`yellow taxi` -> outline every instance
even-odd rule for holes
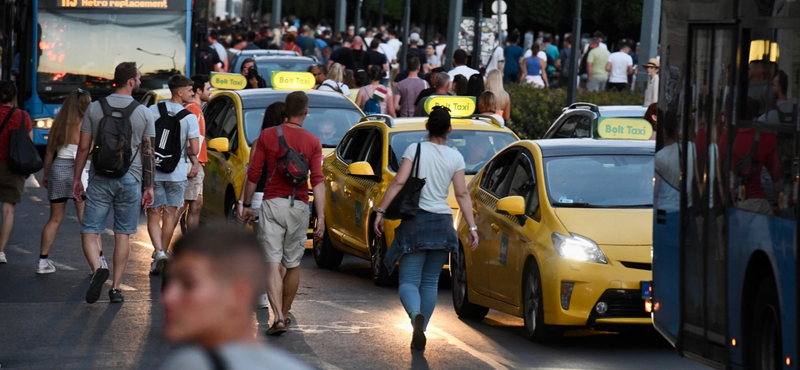
[[[551,139],[517,142],[495,155],[468,185],[480,241],[476,251],[464,247],[468,240],[468,226],[462,218],[457,227],[460,243],[458,254],[452,254],[450,263],[454,309],[460,317],[481,320],[490,308],[523,318],[525,336],[534,341],[543,341],[567,327],[640,324],[652,324],[648,304],[650,282],[652,278],[652,219],[654,142],[641,140]]]
[[[166,102],[170,100],[172,96],[170,89],[166,88],[156,89],[150,90],[144,95],[139,102],[147,107],[162,102]]]
[[[246,166],[249,162],[251,145],[259,137],[266,108],[274,102],[283,101],[290,92],[297,90],[310,90],[305,92],[309,98],[309,112],[303,127],[319,138],[323,147],[323,155],[330,153],[352,125],[360,120],[364,116],[360,109],[348,98],[338,93],[312,90],[314,78],[312,74],[306,72],[298,73],[279,72],[285,81],[279,84],[277,79],[272,79],[276,89],[256,89],[234,90],[245,83],[244,77],[238,74],[216,73],[211,75],[211,84],[216,90],[204,109],[206,124],[206,138],[209,161],[204,168],[204,205],[200,215],[203,220],[224,218],[231,222],[236,220],[236,201],[239,197],[246,174]],[[315,214],[313,212],[310,222],[313,227]]]
[[[427,136],[424,117],[394,119],[385,115],[371,115],[364,118],[345,135],[334,152],[323,160],[324,183],[326,194],[326,231],[322,241],[315,241],[313,250],[316,263],[321,267],[328,268],[338,267],[345,253],[371,261],[373,279],[377,285],[387,285],[392,280],[381,260],[386,249],[394,239],[394,230],[400,221],[386,220],[386,238],[375,238],[372,225],[376,210],[382,201],[384,194],[400,165],[403,153],[410,144],[425,140]],[[461,115],[466,117],[452,120],[452,131],[448,136],[448,145],[460,152],[465,159],[467,181],[482,168],[492,155],[519,138],[512,132],[487,116],[470,116],[474,111],[474,99],[461,97],[435,98],[441,102],[461,102],[470,106],[462,112],[452,109],[453,117]],[[459,217],[458,206],[451,186],[448,202],[454,211],[454,221]]]

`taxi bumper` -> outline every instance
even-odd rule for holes
[[[651,314],[645,310],[645,301],[642,297],[642,282],[652,280],[651,270],[627,267],[619,261],[609,260],[608,264],[591,263],[566,259],[556,255],[543,262],[540,268],[544,297],[545,323],[550,325],[587,326],[606,324],[612,325],[621,324],[652,324]]]

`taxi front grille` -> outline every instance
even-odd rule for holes
[[[597,301],[593,307],[587,323],[589,325],[594,324],[597,319],[612,318],[649,318],[651,314],[645,311],[645,305],[640,289],[610,289],[605,291]],[[597,307],[600,302],[606,303],[607,307],[606,313],[599,313]]]
[[[624,266],[628,268],[635,269],[643,270],[652,271],[652,264],[650,263],[640,263],[636,262],[620,261],[620,263]]]

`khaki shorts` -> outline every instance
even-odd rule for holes
[[[11,171],[6,162],[0,162],[0,203],[11,203],[16,204],[21,202],[24,190],[24,186],[27,176],[17,174]]]
[[[268,200],[264,200],[261,206],[258,231],[258,239],[264,251],[267,263],[281,263],[287,268],[294,268],[299,266],[305,251],[309,214],[309,206],[305,203],[296,199],[292,207],[288,198],[274,198]]]
[[[203,193],[204,172],[202,167],[195,178],[189,178],[187,182],[184,197],[185,200],[192,201],[197,200]]]

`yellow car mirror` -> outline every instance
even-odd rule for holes
[[[349,175],[358,176],[367,176],[371,177],[375,175],[371,165],[367,161],[357,162],[353,163],[348,166],[348,171]]]
[[[207,148],[222,153],[227,153],[230,149],[230,144],[228,138],[216,138],[208,141]]]
[[[525,214],[525,199],[521,196],[509,196],[499,200],[496,207],[498,213],[507,214],[513,216],[519,216]]]

